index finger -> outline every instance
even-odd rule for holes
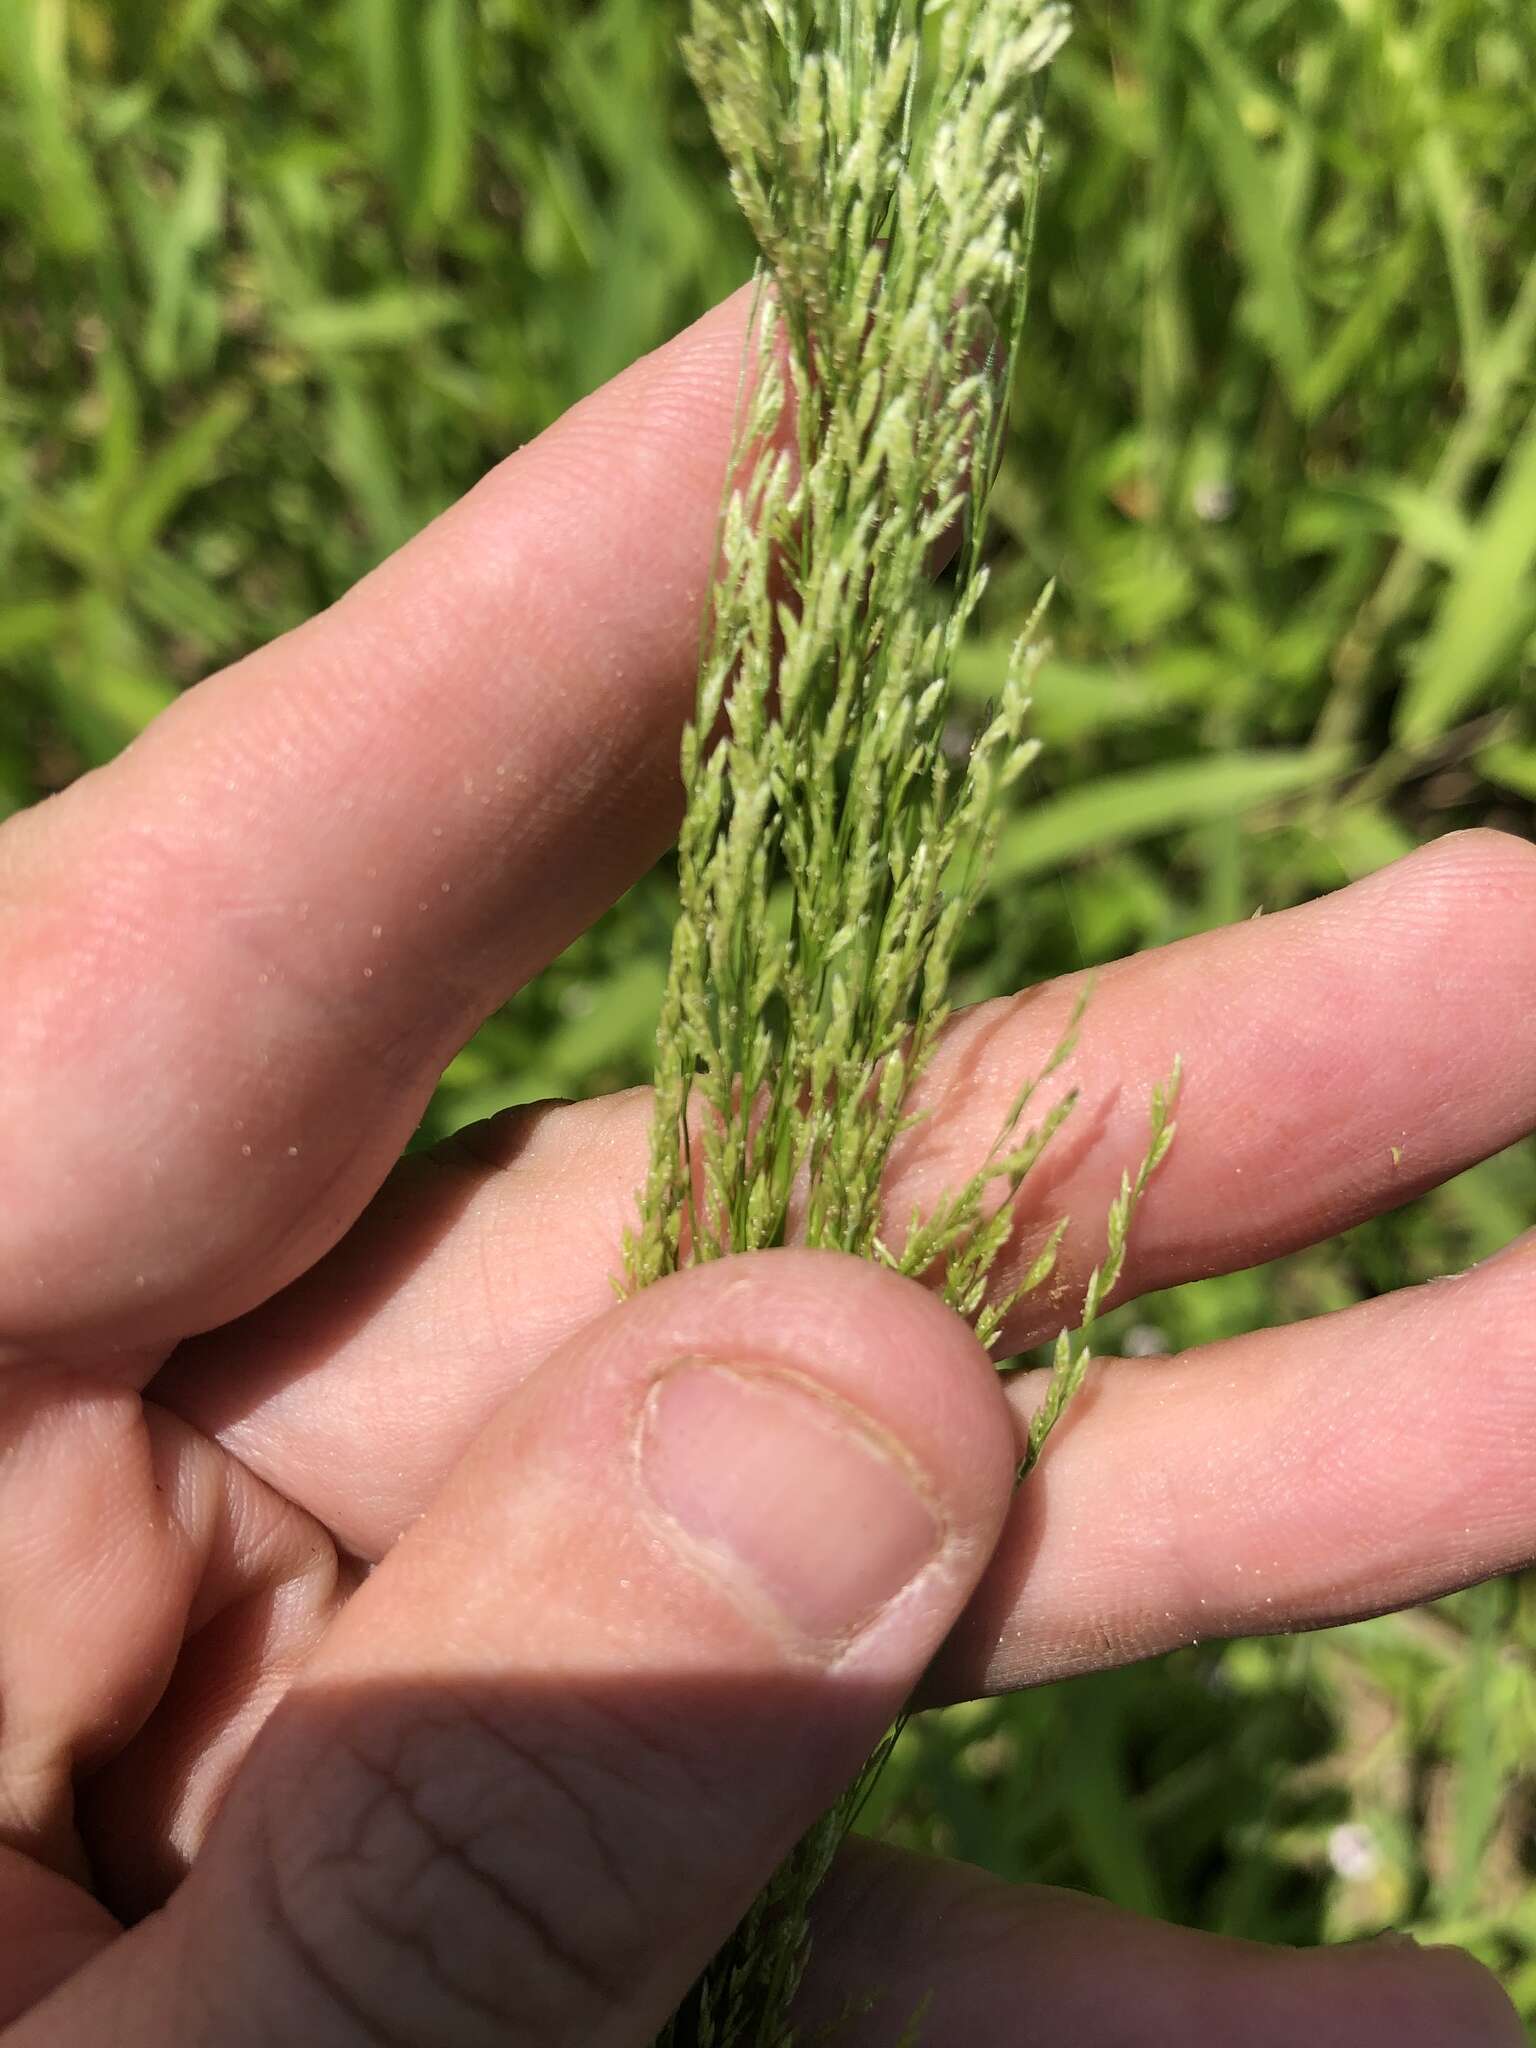
[[[331,610],[179,700],[118,760],[0,831],[0,1153],[0,1358],[117,1349],[133,1359],[248,1310],[313,1263],[354,1220],[409,1136],[447,1060],[483,1017],[560,949],[666,847],[678,800],[677,738],[692,701],[700,604],[710,570],[749,305],[743,292],[567,415]]]

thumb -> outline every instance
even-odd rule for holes
[[[644,2048],[795,1839],[837,1795],[905,1699],[981,1573],[1006,1511],[1016,1450],[1005,1404],[985,1355],[958,1321],[913,1284],[834,1255],[784,1251],[687,1272],[612,1311],[519,1388],[425,1515],[363,1586],[258,1739],[194,1872],[163,1914],[115,1946],[48,2007],[49,2032],[16,2031],[15,2048],[113,2039],[124,2047],[303,2041],[320,2048],[426,2043]]]

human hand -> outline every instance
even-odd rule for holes
[[[617,1308],[608,1287],[645,1154],[645,1096],[520,1112],[390,1171],[446,1060],[480,1019],[650,862],[667,841],[746,313],[738,299],[570,416],[327,615],[184,698],[116,763],[0,831],[0,1701],[0,2019],[6,2048],[160,2044],[645,2044],[796,1835],[834,1796],[928,1666],[935,1700],[1092,1668],[1208,1635],[1310,1625],[1417,1599],[1527,1560],[1536,1548],[1536,1243],[1453,1280],[1294,1328],[1097,1375],[1022,1495],[1009,1490],[1026,1381],[1005,1392],[966,1331],[916,1286],[833,1256],[787,1251],[684,1274]],[[1186,1055],[1180,1139],[1141,1211],[1126,1293],[1267,1258],[1392,1205],[1528,1131],[1536,1119],[1536,852],[1469,834],[1312,907],[1188,942],[1105,973],[1072,1072],[1084,1103],[1031,1188],[1017,1248],[1070,1210],[1062,1273],[1081,1284],[1153,1080]],[[1270,2043],[1496,2044],[1520,2035],[1495,1986],[1463,1958],[1381,1946],[1293,1955],[1157,1927],[1103,1907],[852,1844],[825,1895],[804,2009],[813,2021],[868,1990],[883,2001],[846,2039],[888,2044],[927,1995],[926,2042]],[[1061,985],[959,1018],[926,1085],[937,1114],[894,1167],[899,1210],[962,1179],[1073,1002]],[[1008,1332],[1017,1347],[1048,1333],[1038,1302]]]

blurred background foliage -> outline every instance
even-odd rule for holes
[[[977,996],[1309,897],[1471,822],[1536,836],[1536,22],[1529,0],[1105,0],[1058,65],[1036,297],[997,502],[996,582],[962,682],[968,711],[985,703],[1013,628],[1048,574],[1059,580],[1037,714],[1047,751],[1004,839],[998,887],[965,959],[964,994]],[[0,8],[0,815],[107,758],[182,687],[330,601],[508,450],[744,277],[749,255],[677,55],[681,0],[7,0]],[[1229,1932],[1306,1941],[1399,1925],[1473,1946],[1536,2019],[1536,1589],[1530,1578],[1309,1639],[1201,1647],[1133,1670],[923,1718],[906,1738],[867,1822],[903,1839]],[[671,907],[662,869],[499,1015],[449,1069],[424,1137],[531,1096],[590,1093],[646,1076]],[[1327,1248],[1136,1305],[1106,1326],[1109,1347],[1147,1353],[1324,1310],[1469,1262],[1536,1218],[1536,1152],[1526,1145]]]

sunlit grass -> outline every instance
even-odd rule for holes
[[[1119,0],[1087,10],[1057,68],[1037,285],[995,512],[993,584],[960,689],[979,714],[1028,602],[1053,575],[1055,654],[1036,680],[1042,756],[1001,856],[1006,908],[983,906],[959,966],[959,993],[977,995],[1306,897],[1463,822],[1536,829],[1536,374],[1536,16],[1526,0]],[[22,802],[109,755],[181,686],[327,602],[511,447],[747,274],[748,250],[676,53],[677,0],[196,0],[132,10],[104,0],[7,0],[0,8],[0,809]],[[1298,1644],[1240,1645],[926,1722],[897,1762],[879,1819],[909,1837],[1244,1933],[1301,1938],[1405,1921],[1497,1960],[1536,2019],[1536,1913],[1530,1876],[1536,1602],[1525,1584]],[[671,914],[662,883],[641,886],[456,1061],[429,1132],[531,1094],[588,1092],[649,1074]],[[1536,1161],[1527,1147],[1323,1251],[1137,1307],[1130,1318],[1172,1345],[1324,1310],[1478,1256],[1536,1215]]]

